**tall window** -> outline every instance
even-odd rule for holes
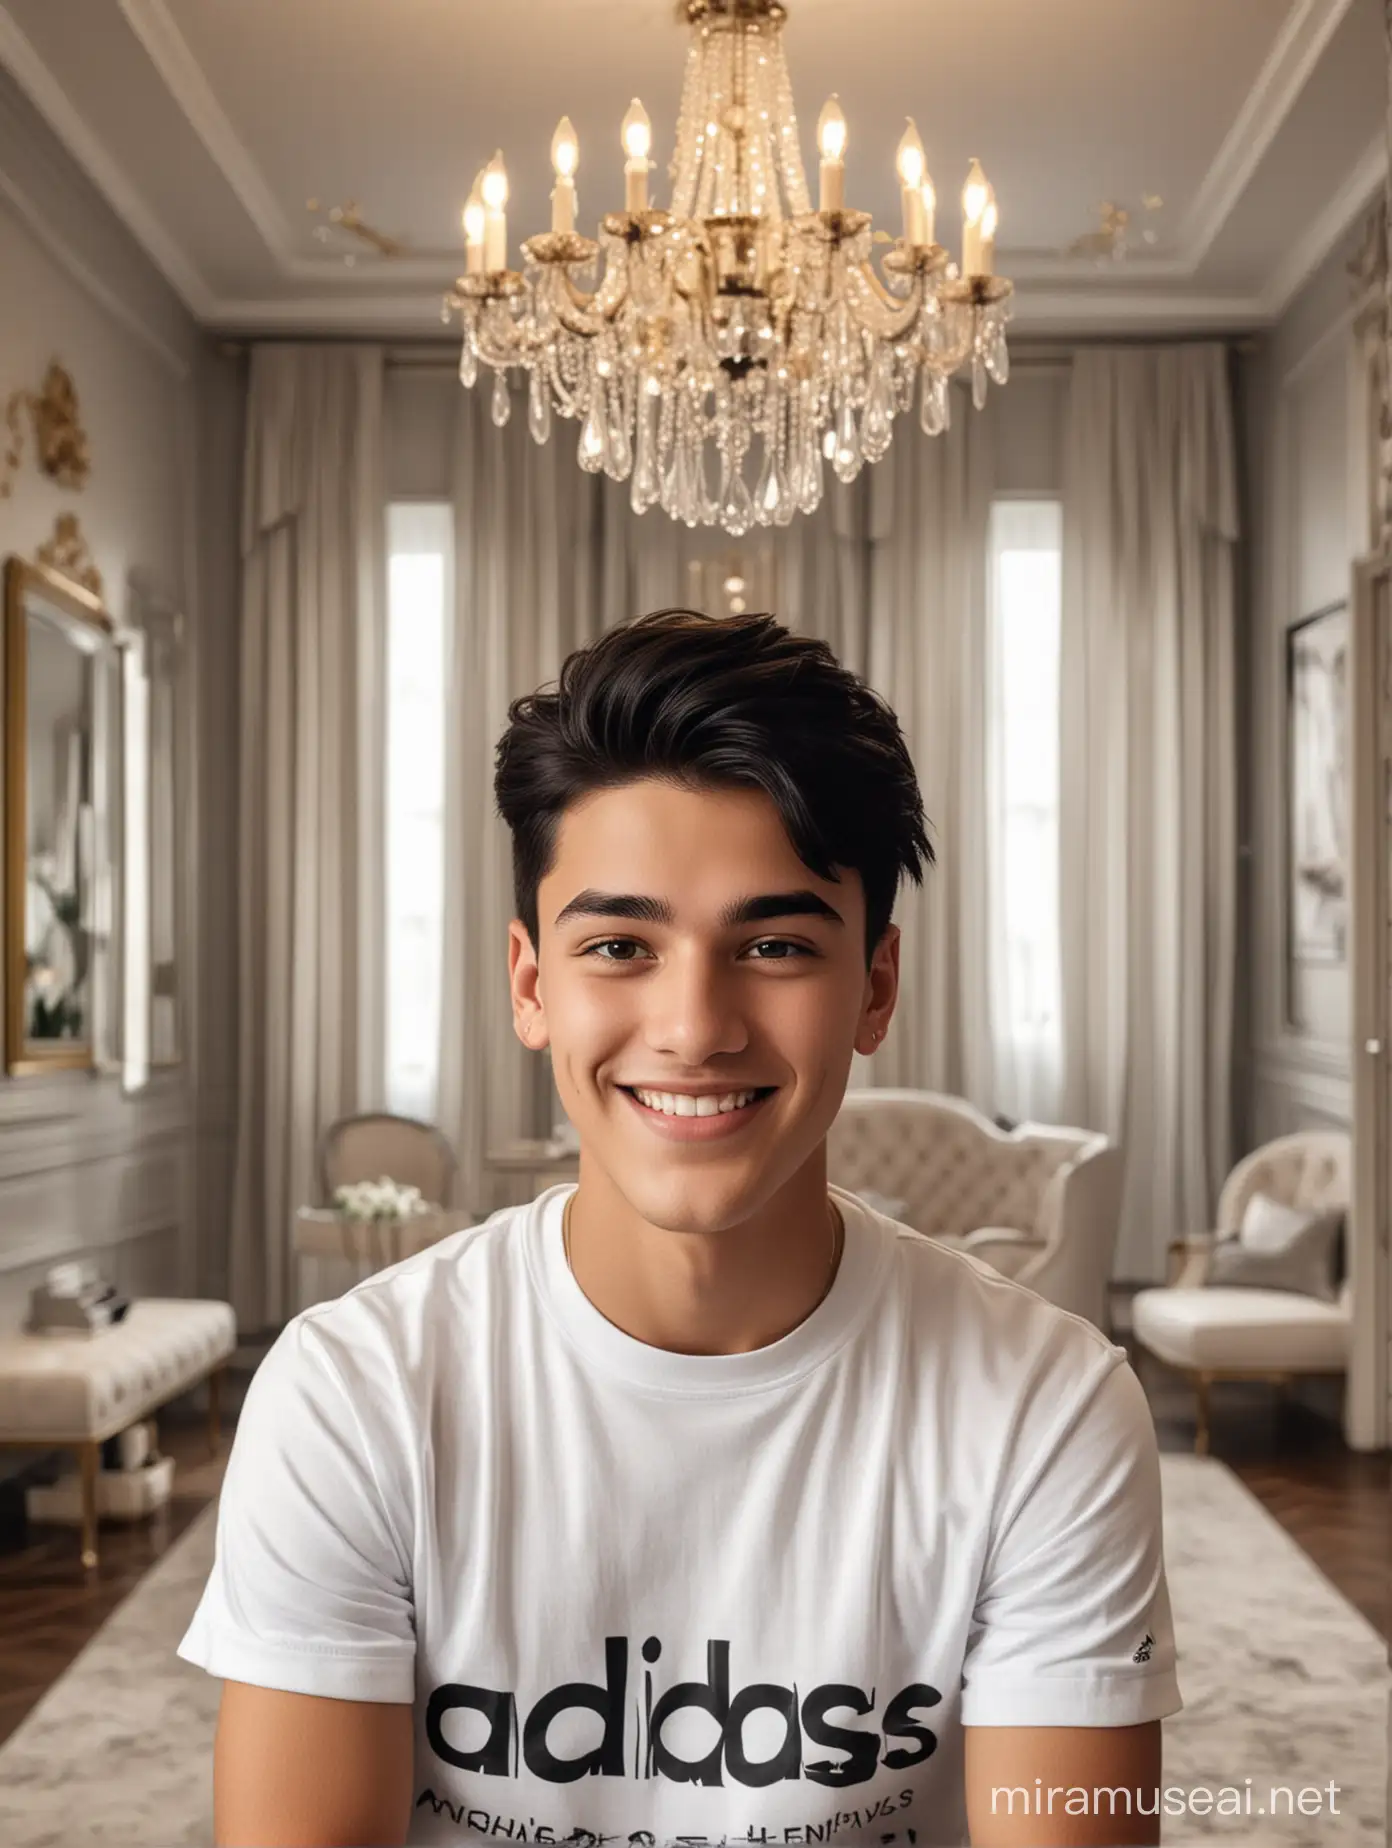
[[[1056,500],[1000,500],[993,506],[990,528],[987,776],[990,879],[991,1008],[997,1077],[997,1108],[1014,1117],[1057,1121],[1062,1081],[1061,992],[1059,913],[1059,683],[1061,594],[1061,507]]]
[[[453,522],[447,505],[404,503],[389,507],[389,561],[386,833],[387,894],[386,899],[387,978],[386,1043],[388,1109],[433,1121],[437,1090],[443,920],[446,615],[451,595]]]

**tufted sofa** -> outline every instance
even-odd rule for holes
[[[828,1137],[828,1179],[838,1186],[904,1201],[903,1224],[969,1251],[1059,1305],[1105,1327],[1121,1187],[1121,1152],[1099,1134],[1027,1124],[1006,1133],[964,1100],[920,1090],[873,1088],[849,1090]]]
[[[1215,1230],[1180,1241],[1170,1249],[1176,1275],[1172,1286],[1139,1291],[1131,1307],[1136,1340],[1163,1362],[1191,1376],[1197,1393],[1196,1452],[1206,1455],[1209,1442],[1209,1386],[1220,1379],[1265,1379],[1284,1387],[1295,1376],[1346,1373],[1352,1328],[1352,1288],[1346,1274],[1336,1303],[1283,1290],[1204,1285],[1213,1249],[1218,1238],[1237,1234],[1250,1199],[1259,1192],[1287,1206],[1316,1209],[1348,1205],[1351,1197],[1352,1142],[1346,1132],[1304,1131],[1281,1137],[1255,1150],[1232,1170],[1219,1197]]]

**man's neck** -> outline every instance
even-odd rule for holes
[[[605,1175],[588,1173],[582,1154],[580,1184],[569,1203],[571,1268],[590,1303],[620,1330],[648,1346],[688,1355],[723,1355],[755,1351],[784,1337],[811,1315],[827,1294],[840,1260],[844,1234],[840,1213],[827,1194],[824,1170],[799,1175],[756,1213],[735,1223],[720,1221],[693,1226],[690,1218],[673,1211],[675,1225],[653,1224],[622,1196]]]

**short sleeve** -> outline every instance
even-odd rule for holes
[[[254,1374],[237,1427],[219,1504],[214,1566],[178,1655],[218,1677],[285,1691],[343,1699],[408,1704],[414,1700],[415,1629],[408,1557],[382,1498],[371,1436],[378,1414],[353,1402],[323,1340],[303,1316],[287,1326]]]
[[[1162,1718],[1181,1710],[1173,1630],[1163,1557],[1161,1488],[1158,1451],[1150,1410],[1132,1368],[1118,1355],[1115,1364],[1049,1426],[1048,1395],[1040,1394],[1023,1424],[982,1576],[964,1661],[961,1718],[965,1726],[1120,1727]]]

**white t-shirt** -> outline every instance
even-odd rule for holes
[[[456,1235],[291,1321],[253,1377],[228,1464],[211,1577],[179,1654],[217,1676],[305,1694],[415,1705],[413,1842],[850,1842],[956,1844],[966,1840],[962,1726],[1129,1726],[1180,1708],[1163,1560],[1158,1460],[1151,1414],[1123,1352],[1094,1329],[968,1257],[936,1245],[833,1186],[847,1238],[832,1291],[792,1333],[753,1353],[691,1357],[642,1344],[605,1319],[579,1288],[561,1249],[567,1183]]]

